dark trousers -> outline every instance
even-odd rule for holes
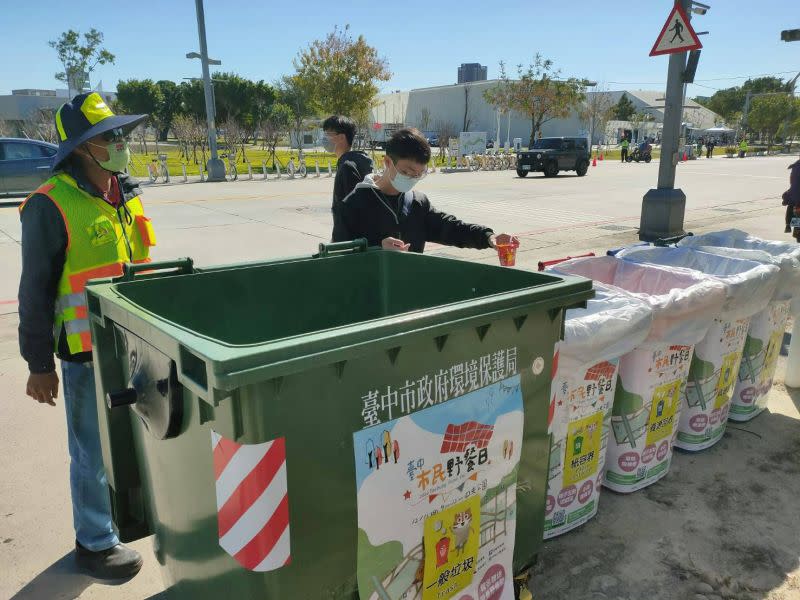
[[[707,158],[711,158],[713,154],[713,145],[712,147],[708,147],[707,145]]]
[[[621,153],[621,162],[626,162],[626,159],[628,155],[628,149],[626,148],[622,148]]]
[[[785,222],[787,229],[790,225],[791,219],[793,218],[794,214],[794,206],[792,205],[787,205],[786,208],[785,218]]]

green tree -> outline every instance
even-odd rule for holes
[[[116,106],[120,112],[132,114],[148,114],[153,122],[157,120],[156,115],[162,105],[164,100],[161,88],[150,79],[139,80],[131,79],[120,81],[117,86],[117,95]],[[138,135],[143,152],[148,154],[144,125],[140,125],[137,129]],[[156,138],[156,151],[158,154],[158,142]]]
[[[615,106],[613,108],[613,113],[614,119],[622,121],[628,121],[636,113],[636,109],[632,101],[627,96],[624,92]]]
[[[154,120],[157,124],[159,129],[158,135],[159,139],[165,141],[173,122],[174,118],[182,112],[182,96],[180,88],[176,83],[166,80],[160,80],[155,83],[161,92],[162,100],[154,112]]]
[[[316,112],[342,114],[356,118],[370,109],[378,90],[376,82],[389,80],[391,76],[386,59],[379,56],[377,50],[367,43],[363,35],[354,40],[349,32],[350,28],[348,24],[342,29],[337,27],[322,40],[316,40],[298,54],[293,63],[296,70],[296,76],[301,80],[303,87],[310,91]]]
[[[790,95],[782,95],[762,96],[754,99],[748,117],[748,126],[753,130],[761,132],[762,136],[766,138],[770,150],[776,135],[785,123],[790,123],[797,117],[798,103]]]
[[[187,114],[197,119],[205,120],[206,116],[205,97],[203,83],[201,80],[182,81],[179,87],[181,96],[182,111]]]
[[[506,87],[509,98],[508,102],[510,109],[529,117],[531,121],[530,145],[532,146],[543,124],[553,119],[567,117],[573,109],[583,101],[585,96],[581,82],[574,78],[560,79],[560,71],[554,69],[552,60],[544,58],[538,53],[529,66],[518,65],[517,72],[518,78],[513,80],[508,77],[505,67],[501,62],[500,77],[501,85]]]
[[[83,42],[81,42],[81,34],[71,29],[62,33],[59,39],[49,41],[48,45],[55,50],[62,65],[62,71],[56,73],[55,78],[67,85],[70,97],[75,93],[79,93],[88,88],[89,81],[88,76],[93,72],[97,65],[114,64],[115,56],[101,45],[104,37],[102,33],[93,28],[83,35]]]
[[[216,116],[217,122],[224,122],[232,119],[244,125],[250,117],[250,111],[253,98],[252,82],[234,73],[214,73],[212,77],[213,82]]]
[[[700,104],[720,115],[728,124],[732,124],[739,119],[743,111],[746,100],[747,93],[755,94],[773,92],[790,91],[787,84],[783,79],[775,77],[760,77],[762,78],[749,79],[741,85],[716,91],[713,95],[707,98],[700,98],[695,100]]]

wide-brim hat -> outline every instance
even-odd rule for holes
[[[132,115],[115,115],[97,92],[78,94],[69,102],[62,105],[55,114],[55,123],[59,141],[59,146],[54,160],[53,169],[57,169],[62,162],[79,146],[91,138],[115,129],[120,129],[125,133],[129,132],[142,122],[148,118],[148,114]]]

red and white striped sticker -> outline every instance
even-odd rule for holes
[[[285,438],[280,438],[260,444],[238,444],[221,436],[212,430],[211,434],[218,514],[219,543],[222,548],[246,569],[260,572],[274,570],[289,564],[291,560]]]

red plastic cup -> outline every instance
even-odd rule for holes
[[[501,266],[514,266],[515,264],[516,252],[519,245],[518,241],[513,243],[497,243],[496,248]]]

